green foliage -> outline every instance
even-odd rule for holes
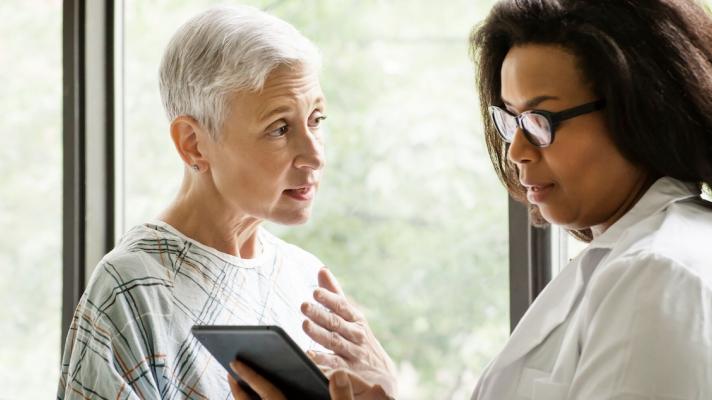
[[[0,29],[0,76],[3,85],[0,97],[3,116],[0,120],[0,136],[4,140],[0,150],[0,270],[0,316],[3,343],[0,347],[0,382],[2,386],[1,398],[50,398],[55,395],[59,374],[61,298],[61,107],[62,86],[61,77],[61,1],[0,1],[0,15],[4,16]]]
[[[446,7],[431,1],[322,0],[298,1],[245,1],[290,21],[321,48],[324,60],[321,83],[327,99],[327,170],[311,222],[301,227],[268,226],[277,234],[317,255],[335,272],[348,292],[363,308],[376,333],[400,366],[403,399],[467,398],[482,368],[502,345],[508,333],[507,251],[507,197],[491,170],[483,142],[467,45],[468,32],[490,6],[491,1],[450,1]],[[142,222],[162,208],[178,185],[180,165],[168,142],[167,123],[162,119],[155,74],[162,49],[177,25],[213,1],[128,1],[127,6],[127,125],[127,226]],[[156,189],[156,181],[172,182]]]
[[[334,270],[352,297],[363,307],[375,331],[401,367],[412,366],[418,375],[403,387],[404,399],[461,398],[470,393],[474,379],[507,337],[508,321],[506,196],[490,169],[480,132],[471,64],[467,56],[467,33],[482,15],[465,1],[446,8],[430,2],[343,2],[283,2],[270,10],[293,23],[317,42],[325,56],[322,84],[329,102],[328,139],[327,150],[329,165],[312,221],[304,227],[287,228],[273,227],[282,237],[315,253]]]

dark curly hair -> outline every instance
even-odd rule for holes
[[[558,45],[575,55],[584,77],[591,83],[596,95],[607,100],[604,112],[614,143],[625,158],[642,167],[654,178],[668,176],[702,186],[712,183],[712,19],[707,9],[695,0],[502,0],[493,7],[485,21],[474,29],[470,37],[470,51],[476,65],[476,78],[481,104],[486,142],[495,171],[513,198],[526,203],[525,189],[520,185],[516,166],[506,159],[507,145],[499,136],[487,112],[489,105],[502,105],[500,71],[504,58],[512,47],[524,44],[547,44]],[[590,229],[569,232],[580,239],[590,241],[592,237]],[[545,222],[535,207],[530,205],[534,221]]]

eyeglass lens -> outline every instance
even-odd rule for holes
[[[533,144],[537,146],[544,146],[551,143],[551,129],[549,121],[545,116],[534,113],[525,113],[520,115],[521,124],[526,138]],[[500,109],[494,108],[492,112],[493,118],[496,125],[506,142],[511,143],[519,126],[517,118]]]

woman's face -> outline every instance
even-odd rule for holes
[[[603,113],[598,111],[565,120],[557,127],[553,142],[549,147],[539,148],[529,143],[520,130],[516,133],[506,155],[517,166],[520,182],[527,188],[527,200],[538,207],[543,217],[551,223],[574,229],[592,228],[595,232],[604,230],[622,215],[636,199],[645,179],[645,173],[624,158],[612,141]],[[534,109],[557,112],[597,100],[590,84],[586,82],[576,63],[577,59],[573,54],[558,46],[529,44],[511,48],[504,61],[501,70],[501,97],[508,111],[515,114]]]
[[[231,209],[241,214],[285,224],[296,224],[305,222],[310,216],[312,202],[318,187],[324,162],[324,151],[320,127],[325,111],[325,101],[315,70],[303,67],[284,67],[276,69],[269,75],[262,90],[258,92],[238,93],[233,98],[229,115],[217,141],[208,141],[201,150],[208,158],[213,181],[218,193]]]

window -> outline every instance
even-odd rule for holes
[[[0,284],[0,320],[2,324],[3,344],[0,348],[0,377],[3,398],[51,398],[55,396],[59,373],[62,272],[61,241],[62,163],[61,109],[62,93],[61,0],[40,0],[28,1],[12,0],[0,3],[0,15],[6,16],[0,29],[0,78],[3,94],[0,98],[3,114],[0,124],[3,140],[0,150],[0,227],[0,273],[3,277]]]
[[[471,27],[485,15],[492,2],[454,1],[446,7],[434,1],[286,1],[241,1],[262,8],[292,23],[321,48],[325,59],[321,82],[328,100],[327,141],[327,168],[312,220],[304,226],[286,228],[269,224],[269,230],[319,256],[337,275],[350,295],[361,304],[379,338],[400,366],[403,399],[467,398],[484,366],[504,344],[509,331],[507,196],[493,172],[484,145],[467,39]],[[126,1],[125,18],[125,179],[126,229],[155,216],[167,205],[179,186],[183,168],[170,140],[158,93],[157,70],[163,49],[173,32],[186,19],[216,2],[144,1]]]

